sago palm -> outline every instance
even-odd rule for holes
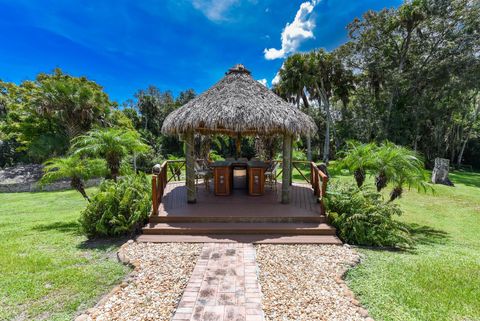
[[[374,160],[375,160],[373,156],[375,152],[377,147],[374,143],[364,144],[354,141],[347,141],[347,150],[343,154],[343,158],[339,162],[339,167],[342,169],[347,169],[352,172],[356,181],[358,187],[361,187],[364,183],[367,171],[374,169]]]
[[[73,141],[72,147],[76,155],[88,155],[102,158],[106,160],[109,171],[108,178],[116,180],[120,172],[120,163],[125,156],[135,153],[143,153],[149,151],[149,146],[142,142],[140,135],[136,131],[110,128],[92,130],[85,135],[77,136]]]
[[[403,149],[396,145],[388,141],[386,141],[380,145],[372,157],[374,157],[374,165],[376,174],[375,179],[375,183],[378,193],[387,186],[389,179],[394,176],[396,169],[400,163],[406,161],[405,157],[408,157],[408,153]]]
[[[421,157],[416,152],[404,147],[399,146],[395,146],[394,156],[386,169],[387,180],[393,184],[393,189],[390,194],[390,202],[402,196],[404,187],[412,188],[417,188],[417,190],[426,192],[429,188],[433,190],[431,186],[427,184],[427,178],[424,169],[424,163]]]
[[[85,191],[84,181],[96,177],[102,177],[106,171],[106,164],[104,160],[100,159],[89,159],[87,158],[83,159],[77,155],[73,155],[62,158],[53,158],[44,163],[44,174],[40,181],[41,185],[49,184],[61,179],[69,178],[71,187],[78,191],[87,201],[91,201]]]

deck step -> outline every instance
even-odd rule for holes
[[[241,216],[234,215],[218,216],[192,216],[188,215],[176,216],[150,216],[149,223],[210,223],[208,222],[217,223],[326,223],[326,217],[321,215],[289,216],[260,216],[256,215],[248,216],[249,215]]]
[[[335,235],[335,228],[323,223],[151,223],[143,228],[143,234],[183,234],[196,235],[219,234],[272,234],[295,235]]]
[[[332,235],[266,235],[258,234],[254,235],[236,234],[198,235],[148,235],[144,234],[137,237],[137,242],[171,243],[169,242],[198,243],[238,243],[273,244],[330,244],[341,245],[342,243],[336,236]]]

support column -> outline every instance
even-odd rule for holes
[[[290,189],[291,167],[291,159],[292,139],[292,135],[285,133],[283,137],[283,155],[282,170],[282,193],[281,202],[284,204],[288,204],[290,201]]]
[[[187,199],[187,203],[196,203],[196,197],[195,176],[195,168],[194,164],[195,160],[194,151],[194,135],[193,131],[190,131],[185,134],[185,141],[186,171],[186,177]]]
[[[292,185],[293,181],[293,141],[293,137],[292,135],[292,140],[290,146],[290,178],[289,182],[290,186]]]
[[[240,133],[238,133],[235,139],[235,144],[236,152],[235,159],[237,159],[238,160],[241,156],[241,137]]]

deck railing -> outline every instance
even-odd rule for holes
[[[158,215],[158,208],[161,203],[165,188],[168,183],[173,180],[181,180],[182,171],[186,165],[185,160],[165,160],[160,166],[159,170],[152,175],[152,215]],[[314,162],[304,161],[292,161],[292,172],[296,170],[305,181],[306,182],[311,185],[315,196],[318,200],[321,206],[321,213],[325,214],[324,198],[326,191],[328,180],[328,176],[321,170],[317,166]],[[281,166],[277,173],[277,179],[282,173]],[[310,170],[310,175],[304,173],[309,168]],[[281,159],[276,162],[282,163]]]
[[[161,203],[165,188],[168,182],[167,176],[168,165],[168,161],[164,161],[160,166],[160,170],[152,175],[152,215],[158,215],[158,208],[160,203]]]
[[[310,164],[310,175],[311,185],[314,192],[315,197],[317,197],[320,203],[321,207],[322,214],[326,214],[325,209],[324,198],[326,194],[327,187],[328,181],[328,177],[326,173],[319,169],[317,165],[313,161]]]

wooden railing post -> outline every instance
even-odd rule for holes
[[[314,188],[314,184],[313,179],[314,175],[313,174],[313,162],[310,162],[310,183],[312,186],[312,188]]]
[[[159,203],[158,203],[157,184],[157,177],[154,173],[154,175],[152,175],[152,215],[158,215],[158,207]]]

